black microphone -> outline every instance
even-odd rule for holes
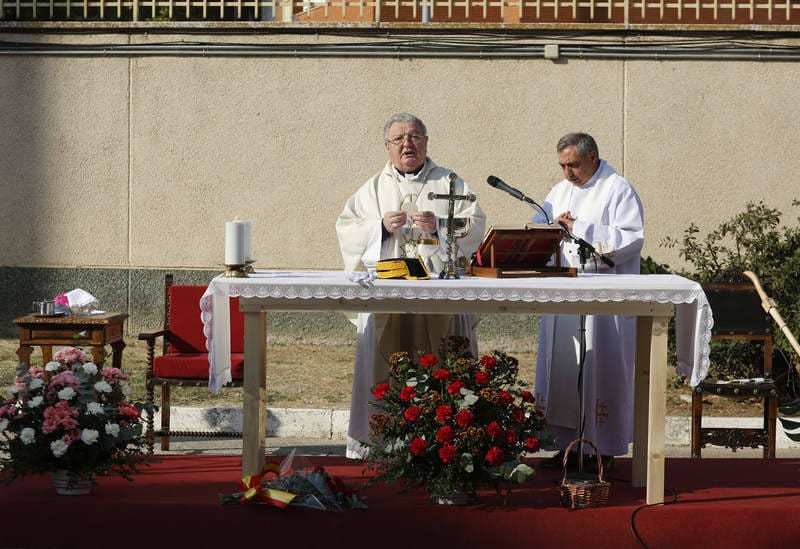
[[[487,179],[487,183],[493,187],[506,192],[515,198],[522,201],[529,201],[525,195],[520,191],[510,186],[497,177],[490,175]]]
[[[493,187],[506,192],[515,198],[529,204],[543,216],[546,220],[548,225],[552,225],[553,222],[550,219],[546,211],[541,206],[517,189],[510,186],[495,176],[491,175],[487,179],[488,184]]]
[[[583,239],[576,236],[570,232],[566,224],[562,221],[557,221],[557,222],[572,240],[581,248],[600,258],[601,261],[609,267],[614,267],[615,263],[609,258],[604,255],[598,253],[594,247]]]

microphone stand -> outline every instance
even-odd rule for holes
[[[565,223],[559,221],[559,224],[573,242],[578,245],[578,252],[582,270],[585,270],[585,264],[589,257],[593,257],[598,258],[609,267],[614,267],[615,265],[614,261],[602,254],[598,253],[594,247],[583,239],[570,232]]]

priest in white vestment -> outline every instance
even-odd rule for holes
[[[423,122],[414,116],[406,113],[392,115],[384,127],[384,140],[389,159],[383,169],[369,179],[351,196],[337,220],[336,226],[345,272],[364,271],[375,267],[379,259],[417,256],[416,243],[418,238],[432,237],[440,240],[440,250],[430,258],[431,277],[436,279],[446,259],[445,235],[439,233],[439,219],[447,219],[449,200],[428,198],[429,193],[449,194],[451,170],[436,165],[427,155],[428,133]],[[369,419],[378,410],[371,405],[373,386],[388,379],[389,355],[403,350],[415,357],[419,352],[437,354],[443,338],[452,335],[469,337],[475,349],[474,322],[473,315],[389,314],[361,313],[357,319],[357,343],[346,455],[356,459],[366,457],[363,443],[369,441]],[[456,241],[460,256],[469,259],[481,242],[485,229],[485,217],[477,201],[459,200],[455,202],[454,217],[471,219],[468,235]],[[454,191],[458,195],[467,195],[471,190],[461,178],[456,178]]]
[[[548,431],[556,437],[556,446],[560,451],[551,462],[561,470],[564,450],[580,433],[579,424],[583,415],[583,437],[592,441],[606,462],[617,456],[626,454],[633,439],[634,370],[636,319],[631,316],[606,316],[586,315],[585,320],[585,357],[583,369],[583,411],[579,407],[580,315],[546,315],[541,318],[535,387],[538,406],[545,412]],[[589,134],[573,133],[563,137],[557,144],[559,162],[565,178],[552,188],[542,207],[550,218],[563,225],[574,237],[582,239],[614,262],[613,268],[593,256],[582,267],[579,245],[570,238],[562,241],[560,249],[563,264],[590,272],[640,274],[640,256],[644,240],[642,204],[632,185],[601,158],[595,141]],[[533,220],[540,223],[548,221],[539,214]],[[591,453],[591,447],[584,445],[584,453]]]

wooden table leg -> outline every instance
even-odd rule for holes
[[[255,475],[260,473],[265,462],[266,436],[266,333],[267,318],[266,312],[245,312],[244,317],[244,341],[245,351],[244,355],[243,392],[243,439],[242,476]]]
[[[646,500],[647,504],[664,503],[664,480],[666,423],[666,382],[668,317],[638,317],[637,324],[634,436],[634,446],[632,484],[637,487],[646,486]]]
[[[95,364],[99,364],[103,363],[107,355],[104,345],[99,346],[91,346],[90,350],[92,357],[92,359]]]
[[[27,345],[20,345],[16,352],[20,363],[26,363],[30,368],[31,364],[30,361],[33,350],[33,346]]]
[[[120,340],[110,344],[112,351],[112,366],[118,369],[122,369],[122,359],[123,351],[126,346],[125,340]]]

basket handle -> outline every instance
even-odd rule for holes
[[[583,442],[591,446],[594,451],[597,461],[598,479],[601,483],[603,480],[603,466],[601,457],[595,444],[589,439],[580,438],[572,441],[566,448],[564,452],[563,465],[563,479],[566,479],[567,471],[567,465],[570,451],[574,445]],[[583,472],[583,457],[581,454],[578,461],[578,472]]]

